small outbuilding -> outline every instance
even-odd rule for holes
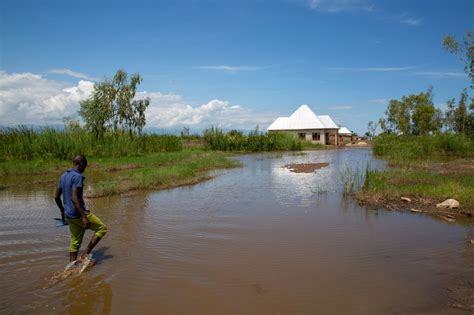
[[[326,115],[317,115],[306,105],[301,105],[290,117],[279,117],[266,129],[270,132],[290,132],[298,135],[302,139],[315,143],[338,145],[339,143],[339,126],[336,125],[330,116]]]
[[[348,129],[345,127],[341,127],[338,132],[339,136],[339,143],[342,144],[352,143],[352,132]]]

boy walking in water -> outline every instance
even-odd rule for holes
[[[90,254],[92,250],[107,232],[107,228],[97,216],[93,215],[90,211],[85,208],[85,203],[83,199],[83,186],[85,177],[82,175],[88,165],[85,156],[79,155],[73,159],[73,167],[65,172],[61,177],[55,193],[55,201],[61,212],[62,219],[68,223],[71,235],[70,246],[70,260],[71,262],[76,260],[83,238],[86,229],[92,229],[95,233],[88,245],[85,254]],[[60,199],[62,194],[63,200]],[[81,259],[86,255],[82,255]]]

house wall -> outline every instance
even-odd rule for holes
[[[273,131],[269,131],[272,132],[287,132],[295,134],[297,136],[299,136],[299,134],[304,134],[304,139],[309,142],[315,143],[326,144],[337,145],[336,140],[336,136],[337,130],[331,129],[307,129],[309,130],[305,130]],[[319,133],[320,137],[320,141],[314,140],[312,139],[313,135],[313,133]],[[329,133],[329,141],[327,144],[326,141],[326,133]]]

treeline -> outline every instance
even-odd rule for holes
[[[461,134],[472,136],[474,135],[474,98],[470,100],[466,89],[462,92],[458,102],[453,98],[447,102],[447,109],[443,112],[433,104],[433,96],[431,87],[427,92],[423,92],[417,95],[403,96],[401,100],[391,100],[385,112],[386,117],[379,119],[378,124],[384,134],[411,135],[416,135],[439,134],[443,132]],[[370,121],[368,127],[370,136],[374,135],[377,124]]]
[[[247,151],[251,152],[268,151],[281,151],[300,150],[307,144],[296,137],[296,135],[285,133],[260,133],[258,127],[246,135],[242,132],[237,130],[233,130],[226,132],[219,128],[212,127],[203,131],[203,139],[207,147],[212,150],[229,151]]]
[[[99,139],[92,133],[76,125],[72,124],[62,130],[51,128],[42,128],[36,129],[23,126],[12,128],[6,128],[0,129],[0,160],[11,160],[15,159],[22,160],[49,159],[69,160],[78,154],[83,154],[89,157],[111,157],[134,156],[159,152],[165,152],[178,151],[182,150],[182,143],[179,137],[171,135],[154,135],[130,133],[126,131],[104,132]]]

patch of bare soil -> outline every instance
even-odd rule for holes
[[[284,167],[288,168],[291,172],[298,173],[311,173],[315,171],[324,167],[328,167],[329,163],[304,163],[302,164],[289,164]]]
[[[463,219],[472,218],[472,214],[461,207],[452,209],[442,208],[437,208],[436,205],[441,201],[430,198],[413,195],[408,195],[390,194],[357,192],[355,194],[355,198],[360,205],[368,206],[374,208],[383,208],[390,211],[410,212],[417,213],[426,213],[452,223]],[[410,201],[406,201],[407,197]],[[401,199],[405,196],[404,200]]]
[[[366,147],[370,146],[370,144],[364,141],[358,141],[360,142],[349,143],[345,144],[345,146],[349,146],[362,147]]]
[[[123,165],[113,167],[107,168],[104,170],[110,172],[115,172],[125,170],[134,169],[143,168],[143,166],[134,164],[127,164]]]

